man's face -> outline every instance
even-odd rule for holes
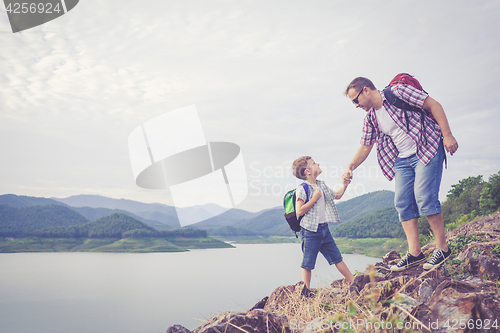
[[[351,100],[355,106],[357,108],[361,108],[365,110],[365,111],[369,111],[373,106],[373,104],[370,98],[370,92],[369,88],[365,87],[358,91],[357,91],[353,88],[349,89],[348,96]]]

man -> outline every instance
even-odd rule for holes
[[[391,267],[391,271],[400,271],[422,264],[426,259],[421,250],[419,238],[418,221],[420,214],[426,216],[434,234],[437,247],[423,268],[427,270],[439,267],[450,257],[451,251],[446,244],[443,219],[438,195],[445,155],[444,149],[452,155],[457,151],[458,144],[452,133],[442,106],[426,93],[406,84],[392,85],[391,90],[396,97],[413,106],[430,111],[435,120],[420,112],[404,111],[388,102],[383,91],[378,91],[369,79],[359,76],[351,82],[345,92],[357,108],[362,108],[367,112],[364,122],[361,144],[343,175],[345,179],[352,179],[354,170],[366,159],[376,142],[378,161],[384,175],[390,180],[395,179],[395,206],[407,238],[409,248],[407,253],[398,264]]]

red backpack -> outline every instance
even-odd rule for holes
[[[436,121],[434,117],[430,111],[413,106],[402,100],[395,95],[391,90],[391,86],[402,84],[409,85],[417,89],[427,93],[422,87],[418,80],[411,75],[406,73],[400,73],[394,77],[391,81],[388,86],[385,87],[383,91],[386,98],[390,104],[404,111],[405,118],[408,132],[409,130],[409,121],[407,111],[416,112],[421,113],[421,121],[423,125],[425,122],[425,116],[427,116],[434,121]]]

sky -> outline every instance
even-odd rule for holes
[[[443,106],[460,149],[449,160],[442,180],[440,197],[443,201],[452,184],[470,176],[483,175],[484,179],[500,171],[500,117],[497,88],[500,84],[500,1],[395,1],[180,1],[146,0],[140,2],[81,0],[73,10],[51,22],[13,34],[4,7],[0,4],[0,194],[63,198],[82,193],[173,205],[169,190],[148,190],[136,186],[129,156],[128,137],[133,130],[152,118],[189,105],[196,105],[206,140],[232,142],[240,146],[248,181],[248,196],[236,207],[254,212],[281,205],[284,193],[299,184],[290,171],[293,160],[304,155],[311,156],[323,169],[322,179],[335,189],[340,186],[342,173],[359,146],[365,110],[355,108],[343,92],[352,79],[358,76],[369,77],[380,90],[398,73],[407,72],[415,76],[429,94]],[[342,200],[378,190],[394,190],[394,183],[385,179],[379,170],[374,149],[368,159],[355,171],[353,180]]]

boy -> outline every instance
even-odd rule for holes
[[[304,180],[312,194],[306,204],[306,193],[303,186],[299,186],[296,192],[296,213],[298,217],[304,215],[300,223],[301,231],[303,257],[302,268],[302,279],[308,289],[310,289],[311,273],[314,268],[318,252],[321,252],[330,265],[335,264],[340,273],[352,284],[354,277],[344,262],[341,254],[333,239],[328,227],[329,222],[340,223],[339,217],[334,203],[334,199],[340,199],[343,195],[350,180],[344,180],[342,186],[337,192],[327,187],[325,183],[317,178],[322,171],[317,163],[309,156],[303,156],[294,161],[292,167],[294,175],[298,178]]]

